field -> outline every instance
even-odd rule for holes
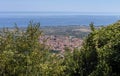
[[[75,25],[72,25],[68,26],[47,26],[41,27],[42,30],[45,35],[52,35],[56,36],[54,35],[68,36],[72,36],[78,38],[83,38],[88,35],[91,31],[89,27],[90,26],[81,26]]]

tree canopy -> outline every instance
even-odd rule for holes
[[[101,27],[97,29],[95,29],[93,24],[90,24],[92,32],[88,35],[84,41],[82,48],[76,53],[74,53],[72,57],[76,57],[76,59],[72,59],[76,65],[79,65],[76,67],[74,67],[75,71],[74,70],[73,75],[77,75],[76,74],[80,76],[120,76],[120,64],[119,66],[120,62],[120,23],[119,21],[115,23],[107,26]]]
[[[42,34],[41,30],[40,29],[40,24],[31,22],[30,23],[26,29],[27,30],[22,30],[17,27],[15,27],[15,29],[4,28],[3,30],[0,30],[0,76],[120,76],[120,50],[120,23],[119,21],[115,23],[108,26],[101,27],[97,29],[94,28],[94,24],[93,23],[91,24],[90,25],[92,32],[85,38],[82,46],[81,49],[77,49],[76,47],[72,53],[69,50],[71,49],[66,49],[65,53],[63,55],[65,56],[61,58],[62,57],[58,54],[52,53],[49,52],[49,48],[43,44],[40,44],[39,39],[39,38]]]

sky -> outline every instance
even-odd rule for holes
[[[101,13],[99,12],[105,12],[103,13],[107,12],[115,14],[115,13],[119,13],[120,11],[120,0],[0,0],[0,12],[97,12]]]

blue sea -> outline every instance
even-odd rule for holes
[[[13,14],[15,13],[11,14],[6,13],[8,14],[1,13],[3,14],[0,13],[0,27],[12,27],[16,24],[15,23],[20,27],[26,27],[29,23],[29,21],[38,22],[42,25],[40,26],[61,26],[76,25],[84,25],[88,26],[91,22],[95,22],[94,23],[96,26],[107,25],[111,24],[119,20],[120,20],[120,16],[118,15],[76,15],[72,14],[66,15],[55,15],[57,14],[53,15],[55,14],[50,15],[46,14],[48,15],[44,14],[43,15],[37,14]]]

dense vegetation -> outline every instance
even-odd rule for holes
[[[90,24],[90,25],[92,32],[88,35],[84,41],[83,45],[80,50],[76,49],[75,49],[73,53],[70,52],[70,49],[66,49],[65,53],[62,55],[60,54],[50,53],[48,48],[44,45],[39,43],[39,38],[42,34],[42,33],[40,29],[40,24],[38,23],[33,23],[31,21],[26,30],[23,31],[21,30],[17,27],[13,30],[7,29],[9,28],[4,28],[4,29],[0,31],[0,76],[120,76],[120,70],[119,72],[120,66],[120,22],[104,27],[98,28],[100,29],[95,29],[93,24]]]
[[[40,26],[40,24],[38,23],[35,24],[31,22],[25,31],[21,31],[17,26],[14,30],[10,30],[6,28],[0,31],[0,76],[44,76],[51,75],[49,76],[56,75],[61,75],[60,73],[64,70],[60,69],[64,67],[62,66],[61,66],[59,62],[62,62],[62,60],[56,61],[58,60],[57,56],[53,54],[49,54],[48,51],[48,50],[44,45],[39,43],[39,38],[41,34],[41,32],[39,28]]]
[[[72,75],[76,75],[76,74],[80,76],[120,76],[120,64],[119,66],[120,62],[120,22],[118,21],[117,23],[110,25],[106,27],[102,27],[96,30],[97,29],[95,29],[93,24],[90,24],[90,25],[92,32],[88,35],[83,44],[83,46],[79,52],[75,53],[73,53],[73,57],[77,57],[74,59],[72,59],[76,66],[77,64],[77,67],[75,67],[73,66],[75,70],[74,72],[70,72],[74,74]],[[72,64],[71,62],[70,64]]]

